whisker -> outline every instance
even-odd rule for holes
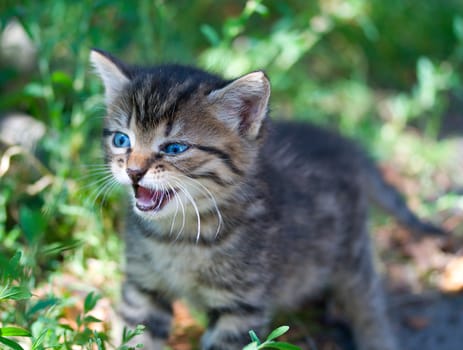
[[[118,182],[114,179],[113,178],[110,182],[109,186],[107,186],[107,188],[104,193],[101,202],[101,206],[102,208],[106,200],[108,195],[114,188],[114,187],[118,185]]]
[[[97,186],[113,178],[112,174],[107,174],[104,176],[99,178],[94,181],[88,183],[82,186],[80,186],[80,190],[85,190],[92,187]]]
[[[82,182],[87,179],[94,177],[99,177],[99,179],[102,175],[107,176],[108,174],[112,176],[109,172],[108,170],[98,170],[100,171],[96,171],[89,173],[88,173],[76,178],[75,181],[78,182]]]
[[[110,164],[100,163],[95,163],[87,164],[81,163],[80,162],[79,167],[84,168],[110,168],[111,166]],[[105,157],[101,157],[102,160]]]
[[[178,198],[178,203],[179,203],[182,210],[182,225],[175,239],[175,242],[180,237],[184,230],[186,223],[186,218],[185,209],[184,205],[180,196],[176,191],[175,193]]]
[[[197,229],[196,242],[198,242],[200,237],[201,229],[201,222],[200,217],[199,210],[194,199],[191,195],[189,191],[179,182],[176,183],[176,184],[189,201],[192,205],[195,211],[197,219]]]
[[[217,214],[217,218],[218,222],[215,237],[217,237],[223,225],[223,218],[221,212],[219,208],[216,200],[214,196],[209,189],[198,181],[187,176],[179,174],[180,177],[188,181],[190,181],[191,185],[192,185],[201,192],[207,194],[207,195],[211,200],[214,206],[214,208]],[[179,181],[181,180],[177,176],[172,176],[175,178]],[[200,188],[197,187],[200,186]]]
[[[109,186],[107,186],[104,192],[100,205],[100,215],[103,216],[103,208],[105,203],[108,196],[118,184],[118,182],[114,179],[110,181]]]
[[[218,217],[218,225],[215,236],[217,237],[222,227],[223,223],[223,218],[220,210],[214,195],[212,193],[206,186],[202,184],[197,180],[185,176],[186,179],[199,186],[206,191],[213,203],[216,212]]]
[[[156,210],[158,210],[161,206],[164,200],[164,198],[165,188],[163,184],[159,184],[160,190],[159,190],[161,194],[161,198],[159,199],[158,204],[156,207]],[[154,194],[152,199],[154,199],[155,194]]]
[[[97,190],[96,194],[91,196],[90,198],[93,198],[92,203],[93,207],[94,205],[95,207],[96,201],[100,196],[108,187],[112,186],[113,183],[117,181],[110,177],[106,179],[104,180],[106,180],[100,188],[98,189]]]
[[[111,168],[108,166],[98,166],[100,167],[94,166],[96,167],[82,169],[84,170],[82,172],[83,174],[76,180],[80,180],[79,179],[91,176],[95,176],[103,174],[107,174],[107,173],[111,172]]]
[[[178,212],[179,206],[179,201],[178,196],[174,188],[169,184],[167,184],[171,192],[169,192],[169,201],[171,200],[171,195],[170,193],[173,193],[174,198],[176,202],[176,208],[175,213],[173,217],[169,234],[169,236],[172,234]]]

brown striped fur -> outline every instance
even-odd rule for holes
[[[169,333],[172,309],[169,303],[181,297],[209,315],[209,326],[201,341],[203,350],[237,350],[248,341],[247,333],[251,328],[264,336],[272,315],[280,309],[295,309],[309,298],[330,290],[343,307],[352,326],[359,350],[395,350],[396,345],[386,317],[382,291],[373,266],[367,227],[368,188],[365,180],[372,176],[391,194],[400,210],[411,213],[393,188],[387,187],[375,167],[352,143],[326,131],[307,125],[271,123],[266,116],[270,87],[267,77],[261,72],[254,72],[231,82],[191,67],[168,65],[145,68],[131,67],[100,51],[93,51],[91,59],[105,86],[107,109],[103,136],[106,158],[115,179],[128,187],[132,210],[127,220],[126,241],[126,276],[121,313],[129,325],[144,323],[148,329],[141,339],[147,349],[159,350]],[[175,194],[161,210],[144,212],[136,208],[132,185],[176,189]],[[120,150],[111,144],[115,131],[129,135],[132,147]],[[162,151],[170,142],[179,142],[190,147],[183,153],[173,156]]]

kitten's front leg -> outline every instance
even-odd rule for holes
[[[231,305],[211,309],[208,311],[209,323],[208,328],[201,341],[202,346],[202,350],[238,350],[250,342],[249,334],[249,330],[254,330],[260,337],[266,333],[269,320],[268,312],[261,306],[244,302],[238,302]]]
[[[120,310],[121,315],[127,326],[131,328],[135,328],[139,324],[145,325],[145,329],[143,334],[136,337],[130,341],[129,346],[135,346],[140,343],[144,345],[143,349],[150,350],[162,350],[169,335],[172,319],[172,307],[170,302],[159,293],[155,291],[150,291],[142,290],[132,283],[125,282],[122,289],[122,304]]]
[[[337,297],[344,309],[352,324],[356,340],[359,350],[398,350],[395,338],[390,326],[385,306],[384,292],[380,284],[379,278],[376,273],[373,264],[368,240],[364,237],[357,246],[360,253],[354,261],[354,264],[350,265],[346,263],[342,266],[346,269],[340,273],[339,278],[335,292]]]

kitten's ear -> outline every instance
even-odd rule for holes
[[[127,67],[121,62],[103,51],[92,49],[90,55],[90,60],[96,71],[103,83],[105,88],[105,101],[108,106],[120,93],[130,80],[127,73]]]
[[[261,71],[257,71],[248,74],[238,79],[233,81],[223,88],[211,92],[208,96],[209,100],[215,108],[216,113],[218,118],[223,121],[233,129],[238,131],[243,135],[250,139],[255,139],[258,135],[263,121],[267,114],[268,102],[270,94],[270,84],[265,74]]]

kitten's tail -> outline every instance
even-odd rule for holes
[[[398,220],[403,225],[413,231],[428,234],[447,234],[446,230],[429,222],[421,220],[408,206],[404,199],[397,189],[391,185],[387,183],[377,167],[371,163],[367,167],[366,180],[365,182],[370,199],[376,204]]]

